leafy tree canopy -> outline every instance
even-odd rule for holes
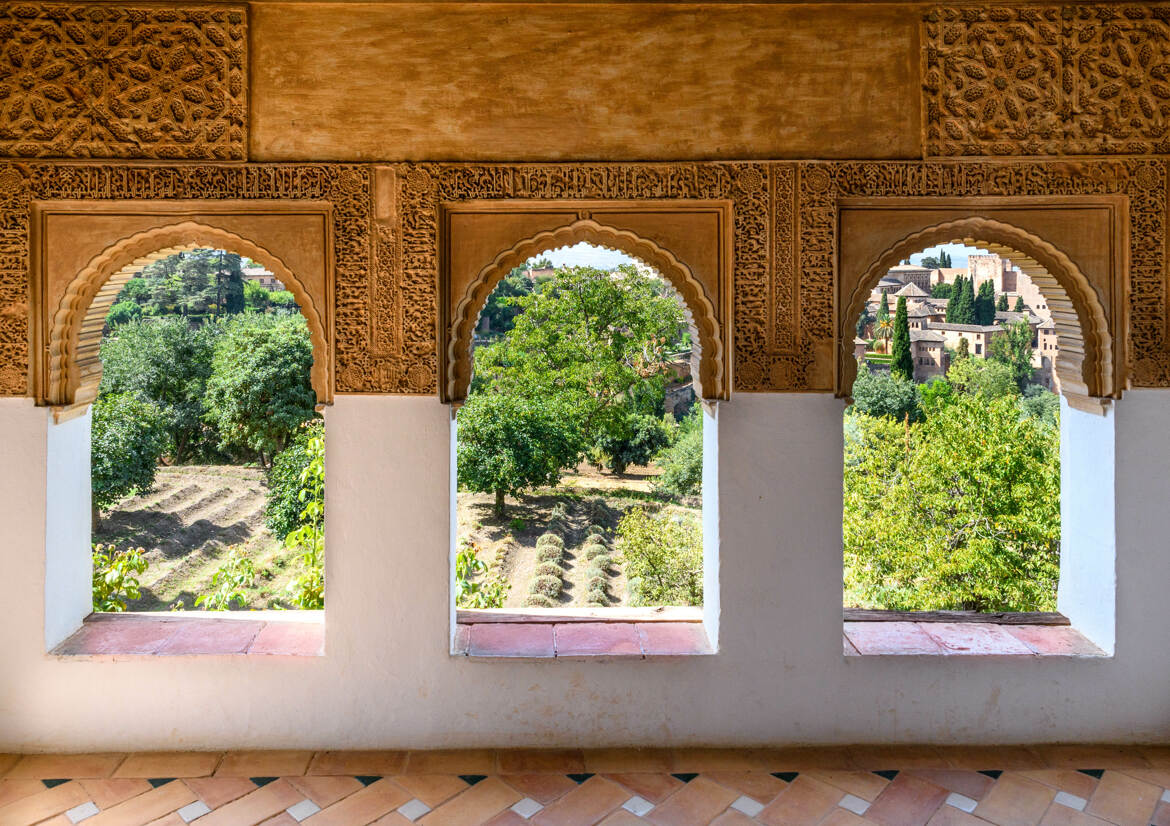
[[[914,377],[914,368],[909,331],[907,303],[905,296],[900,296],[897,301],[897,307],[893,326],[891,374],[912,381]]]
[[[900,422],[908,415],[911,421],[917,420],[919,414],[916,384],[911,381],[901,377],[882,372],[871,373],[868,369],[861,369],[853,385],[854,408],[871,416],[892,418]]]
[[[95,527],[99,510],[107,508],[136,491],[147,491],[153,484],[159,459],[169,446],[165,418],[157,406],[130,393],[122,393],[98,398],[92,406],[91,439],[91,488]]]
[[[1027,321],[1020,320],[1009,325],[1003,334],[994,336],[990,343],[990,358],[1005,365],[1009,368],[1013,380],[1021,391],[1030,384],[1034,374],[1034,369],[1031,362],[1033,353],[1032,345],[1033,333]]]
[[[933,285],[931,289],[931,293],[932,297],[943,299],[948,299],[952,297],[953,285],[945,282],[940,282]]]

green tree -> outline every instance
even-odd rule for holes
[[[919,413],[916,387],[913,382],[902,377],[884,373],[871,373],[867,370],[860,370],[854,382],[853,389],[854,408],[871,416],[891,418],[901,422],[908,416],[912,422],[918,418]]]
[[[940,282],[933,285],[931,289],[931,296],[935,298],[944,299],[948,299],[952,297],[953,285],[946,282]]]
[[[950,255],[945,250],[941,250],[938,255],[926,256],[922,258],[920,266],[929,269],[940,269],[952,267]]]
[[[310,443],[315,439],[323,440],[324,424],[321,419],[311,419],[299,430],[288,447],[276,455],[267,474],[268,496],[265,511],[265,523],[274,536],[282,540],[297,527],[303,506],[300,498],[302,476],[313,460]]]
[[[900,296],[897,301],[897,305],[893,328],[891,374],[912,381],[914,376],[914,369],[909,330],[907,304],[905,296]]]
[[[955,321],[956,313],[962,302],[964,276],[957,275],[954,282],[951,286],[948,303],[945,314],[945,321],[948,323],[958,323]]]
[[[261,286],[257,283],[249,280],[244,282],[243,289],[244,304],[247,309],[257,312],[265,312],[270,306],[270,291]]]
[[[287,589],[293,602],[301,609],[320,609],[324,607],[324,526],[325,508],[324,495],[325,473],[324,467],[325,451],[323,428],[307,428],[308,434],[305,445],[309,461],[300,474],[298,500],[301,506],[296,529],[284,538],[285,548],[300,551],[300,571],[288,584]]]
[[[876,314],[876,320],[879,322],[890,318],[887,293],[882,293],[879,298]]]
[[[292,292],[287,290],[277,290],[269,293],[269,301],[271,306],[274,310],[288,314],[299,313],[299,307]]]
[[[472,394],[457,413],[457,469],[459,484],[463,489],[495,494],[494,514],[497,519],[504,519],[506,494],[514,496],[531,487],[557,484],[562,469],[576,464],[584,447],[580,431],[554,397],[489,391]]]
[[[610,468],[614,473],[623,474],[629,465],[646,465],[661,450],[669,444],[669,435],[660,417],[644,413],[632,412],[622,421],[614,422],[610,429],[600,434],[595,443],[604,455]]]
[[[1011,370],[1008,365],[997,361],[972,358],[962,358],[953,361],[946,375],[947,380],[960,394],[975,395],[988,399],[1007,397],[1015,398],[1019,392]]]
[[[974,300],[974,323],[983,326],[995,324],[995,301],[994,284],[988,280],[981,283],[978,293]]]
[[[1020,313],[1021,312],[1026,312],[1027,308],[1021,295],[1017,297],[1014,307],[1014,312]]]
[[[1008,311],[1008,302],[1006,293],[1000,293],[996,305],[996,310],[999,312],[1004,312]]]
[[[480,315],[481,322],[486,320],[489,336],[499,336],[512,329],[514,319],[522,310],[518,303],[511,299],[530,294],[534,288],[534,284],[525,274],[526,267],[516,267],[494,289]]]
[[[142,316],[143,312],[141,306],[133,301],[128,300],[115,303],[110,309],[106,318],[106,324],[111,328],[120,326],[130,322],[139,320]]]
[[[1059,434],[1052,428],[1022,416],[1015,397],[990,399],[961,394],[909,430],[890,420],[857,414],[846,434],[844,534],[846,591],[865,606],[899,610],[961,609],[987,611],[1054,610],[1059,564]]]
[[[1048,426],[1059,430],[1060,397],[1041,385],[1031,384],[1025,388],[1020,400],[1022,414]]]
[[[1020,320],[1009,325],[1002,334],[994,336],[991,340],[989,349],[991,359],[1007,365],[1017,386],[1021,391],[1030,384],[1035,372],[1031,362],[1033,353],[1032,343],[1033,337],[1030,325],[1026,321]]]
[[[703,454],[703,421],[700,405],[695,405],[691,412],[682,422],[673,444],[661,452],[655,460],[663,471],[654,483],[655,489],[675,498],[680,498],[700,494],[702,486]]]
[[[125,323],[117,328],[116,334],[105,337],[101,343],[100,356],[103,368],[99,397],[130,393],[160,410],[164,418],[174,463],[188,462],[210,448],[214,434],[208,432],[203,420],[203,399],[212,368],[212,355],[220,329],[215,324],[192,328],[185,319],[175,317]]]
[[[948,305],[948,322],[958,324],[976,324],[975,309],[975,295],[972,279],[960,276],[956,281],[955,291]]]
[[[101,397],[92,405],[91,438],[91,488],[93,529],[100,525],[100,512],[136,491],[147,491],[153,485],[160,457],[167,450],[168,442],[165,418],[156,406],[129,393]]]
[[[694,520],[680,515],[663,514],[652,517],[644,507],[635,507],[628,510],[618,524],[618,544],[629,586],[631,604],[637,606],[681,605],[698,606],[703,602],[702,532]]]
[[[866,338],[869,327],[876,319],[870,313],[867,306],[862,309],[855,327],[855,333],[858,338]]]
[[[223,331],[216,343],[204,404],[205,420],[217,428],[221,449],[251,451],[265,467],[289,442],[303,423],[313,418],[316,399],[310,380],[313,353],[306,322],[301,315],[278,316],[244,314],[223,323]]]
[[[141,306],[149,300],[150,292],[146,279],[140,276],[135,276],[128,281],[123,287],[116,299],[116,303],[131,301]]]

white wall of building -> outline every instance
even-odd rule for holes
[[[326,655],[319,658],[238,657],[138,657],[60,658],[44,654],[46,485],[48,413],[21,400],[0,400],[0,503],[8,536],[0,548],[6,585],[6,621],[0,624],[0,750],[460,747],[921,742],[1165,741],[1170,735],[1170,656],[1163,610],[1170,573],[1170,438],[1170,391],[1131,391],[1116,407],[1116,655],[1110,658],[843,657],[841,641],[841,568],[842,402],[822,394],[742,394],[718,407],[718,479],[720,499],[719,655],[692,658],[598,662],[485,662],[450,656],[450,418],[448,409],[430,398],[340,396],[328,413]]]

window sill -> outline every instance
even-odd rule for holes
[[[210,615],[187,612],[129,613],[94,613],[85,619],[81,628],[51,651],[51,655],[66,657],[233,655],[315,657],[324,654],[324,611],[238,611]]]
[[[668,608],[664,609],[585,609],[573,611],[558,609],[533,609],[520,612],[499,610],[459,611],[453,656],[465,656],[471,659],[527,659],[540,660],[563,659],[609,659],[640,660],[649,658],[714,655],[701,618],[701,609]]]
[[[888,612],[888,618],[882,618],[887,612],[846,610],[843,632],[843,648],[845,657],[894,656],[974,656],[1102,658],[1108,655],[1069,625],[1067,619],[1057,614],[1015,615],[970,615],[963,612],[910,612]]]

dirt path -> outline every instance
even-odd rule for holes
[[[166,610],[179,606],[192,610],[196,596],[212,590],[211,579],[231,546],[244,545],[260,573],[249,608],[265,608],[288,604],[281,599],[292,565],[292,555],[287,553],[265,527],[263,518],[268,495],[263,473],[258,467],[226,466],[160,467],[152,491],[123,500],[103,516],[102,524],[93,541],[145,549],[149,566],[141,581],[141,598],[129,604],[130,610]]]

